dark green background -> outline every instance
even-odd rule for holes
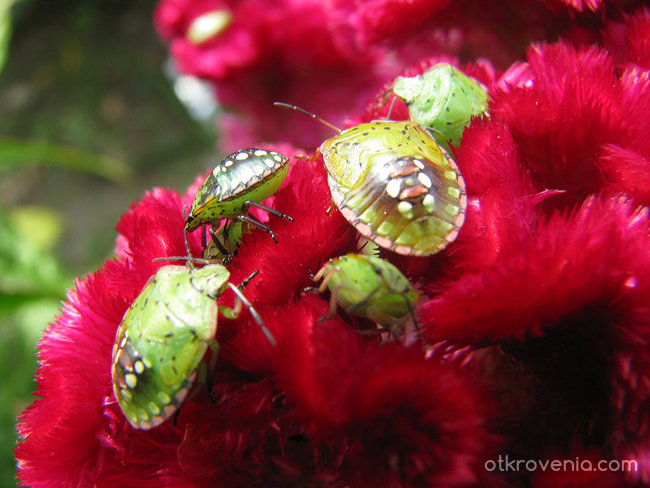
[[[44,218],[28,220],[28,232],[51,238],[47,251],[30,253],[24,266],[53,277],[47,291],[0,290],[0,487],[16,485],[13,455],[16,415],[31,402],[30,392],[34,391],[35,342],[43,328],[53,319],[66,288],[72,285],[73,277],[95,270],[112,251],[116,236],[114,225],[121,214],[148,189],[158,186],[174,187],[183,192],[195,177],[218,159],[215,147],[216,135],[211,122],[201,124],[192,120],[173,92],[171,83],[162,71],[168,52],[154,30],[152,17],[155,1],[82,1],[22,0],[12,8],[13,30],[6,67],[0,74],[0,136],[11,136],[23,141],[46,142],[67,145],[97,156],[114,158],[132,170],[132,174],[117,182],[81,171],[53,167],[45,161],[26,160],[0,172],[0,207],[5,215],[19,214],[21,209],[38,205],[36,213]],[[14,236],[8,256],[24,251],[23,240]],[[50,222],[59,232],[47,233]]]

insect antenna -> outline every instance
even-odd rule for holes
[[[390,119],[394,105],[398,97],[394,96],[391,101],[391,103],[389,107],[389,109],[386,116],[386,120],[390,121]]]
[[[318,116],[303,109],[297,106],[289,104],[282,102],[274,102],[272,105],[292,110],[299,111],[298,112],[308,116],[317,121],[340,133],[343,132],[339,128]]]
[[[205,264],[210,264],[210,260],[205,259],[201,258],[197,258],[191,255],[188,239],[188,234],[186,230],[183,231],[184,236],[184,240],[187,254],[186,256],[175,256],[155,258],[153,260],[154,262],[169,261],[186,261],[189,267],[194,268],[194,263]]]

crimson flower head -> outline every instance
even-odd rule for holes
[[[439,253],[426,257],[403,256],[382,248],[376,252],[403,272],[420,296],[406,325],[393,335],[374,333],[374,318],[330,308],[330,292],[315,292],[311,278],[329,259],[363,250],[365,243],[332,202],[326,169],[319,151],[307,155],[290,144],[293,132],[269,147],[291,157],[289,174],[279,190],[264,203],[294,220],[263,216],[278,242],[260,228],[244,234],[238,252],[227,265],[234,286],[258,272],[242,291],[274,339],[270,342],[246,305],[236,319],[220,315],[215,338],[220,348],[204,357],[207,381],[196,383],[176,415],[151,430],[137,430],[127,421],[113,393],[110,356],[123,315],[155,272],[167,263],[155,259],[186,255],[183,208],[189,208],[204,174],[183,194],[156,188],[130,207],[117,224],[116,254],[96,272],[77,280],[58,316],[40,340],[36,400],[19,416],[18,477],[23,486],[326,487],[633,487],[650,485],[650,141],[650,86],[643,50],[648,14],[645,8],[610,19],[603,2],[540,2],[528,14],[515,5],[514,18],[542,18],[541,33],[560,15],[567,39],[529,45],[523,58],[503,66],[505,38],[519,30],[499,32],[493,58],[463,63],[453,50],[442,54],[421,39],[442,39],[434,26],[439,13],[449,13],[439,25],[459,24],[463,46],[477,46],[504,11],[487,12],[487,18],[460,18],[459,7],[451,2],[255,2],[164,0],[157,9],[156,23],[188,70],[213,78],[219,96],[250,108],[250,138],[266,123],[270,132],[287,130],[291,123],[273,125],[271,112],[256,111],[255,87],[275,97],[277,86],[265,82],[282,72],[288,93],[314,99],[312,89],[330,84],[323,106],[342,89],[355,105],[329,107],[347,126],[379,119],[408,119],[408,108],[389,93],[396,74],[415,75],[443,60],[484,84],[490,96],[488,114],[471,120],[451,152],[467,188],[466,218],[455,240]],[[288,83],[296,60],[319,60],[303,72],[323,76],[312,85]],[[581,36],[571,18],[601,13],[604,30]],[[199,258],[204,250],[199,230],[188,235],[189,253]],[[546,473],[540,464],[578,461],[578,469]],[[536,470],[510,469],[504,459],[535,461]],[[236,295],[229,288],[217,300],[219,307],[233,307]],[[579,460],[596,465],[605,460],[607,469],[589,472]],[[283,19],[292,19],[294,29],[276,30]],[[330,85],[333,73],[341,73],[341,85]],[[399,61],[386,53],[410,52]],[[304,138],[323,141],[317,130]],[[470,12],[479,3],[461,1]]]

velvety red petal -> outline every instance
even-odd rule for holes
[[[614,193],[624,193],[635,199],[639,203],[647,206],[650,205],[650,160],[630,149],[620,147],[612,144],[603,146],[602,150],[598,157],[597,164],[601,170],[605,179],[604,186]]]
[[[287,360],[278,365],[278,380],[287,394],[287,402],[295,407],[298,416],[307,426],[307,437],[318,443],[346,439],[347,448],[342,455],[342,472],[353,486],[473,486],[488,480],[483,465],[486,456],[493,455],[498,443],[497,438],[487,430],[491,400],[482,389],[454,365],[440,363],[438,358],[426,360],[419,348],[405,349],[397,344],[378,345],[367,341],[335,320],[315,323],[306,331],[292,330],[283,345],[296,344],[283,352]]]
[[[495,114],[503,117],[510,127],[523,164],[529,169],[536,188],[566,190],[565,198],[552,200],[561,208],[572,203],[577,203],[601,188],[603,179],[597,159],[608,143],[637,152],[644,158],[649,154],[647,140],[648,120],[645,115],[650,107],[648,84],[639,73],[627,70],[618,79],[613,59],[607,52],[593,48],[574,49],[566,45],[557,44],[552,46],[537,46],[529,52],[529,79],[518,86],[495,91],[492,109]]]
[[[623,22],[612,22],[608,24],[604,35],[607,47],[616,55],[617,59],[621,64],[632,63],[640,66],[646,69],[650,69],[650,11],[646,6],[630,14],[625,14]]]
[[[479,273],[467,274],[421,307],[422,324],[430,341],[444,340],[465,344],[492,343],[497,341],[539,335],[544,327],[577,313],[590,303],[605,303],[629,289],[625,285],[627,277],[647,273],[647,217],[645,212],[635,212],[633,206],[623,201],[590,199],[570,218],[558,215],[536,229],[534,235],[517,251],[501,258],[495,266]]]

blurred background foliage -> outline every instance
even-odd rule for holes
[[[179,100],[165,68],[167,54],[152,25],[153,0],[128,1],[116,0],[73,1],[65,0],[0,0],[0,487],[16,486],[14,454],[16,417],[30,402],[35,389],[36,343],[45,326],[53,320],[75,276],[95,270],[112,252],[116,237],[114,226],[120,215],[147,190],[157,186],[175,187],[182,193],[197,175],[215,162],[215,135],[211,118],[198,123]]]

